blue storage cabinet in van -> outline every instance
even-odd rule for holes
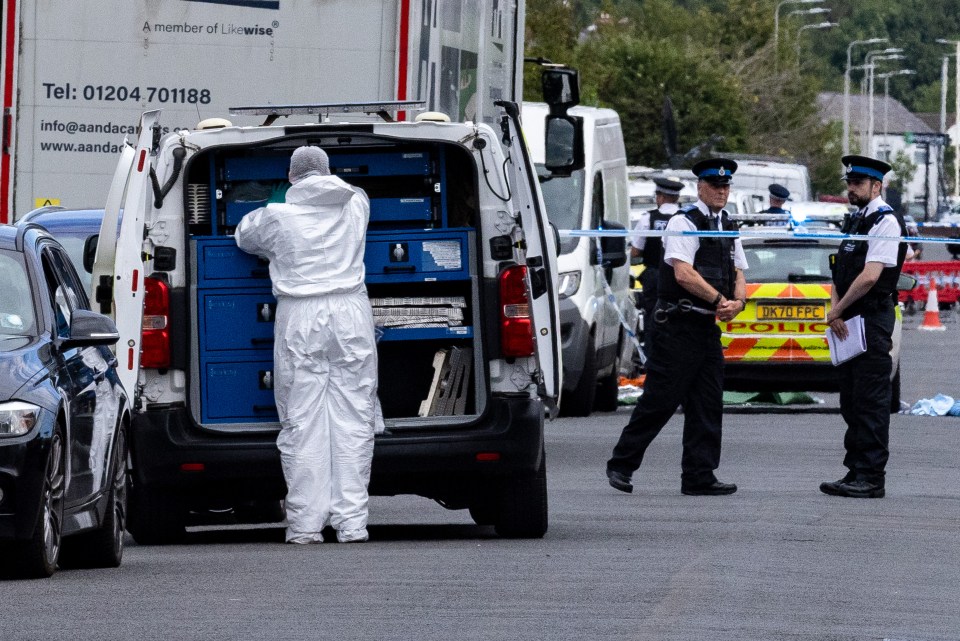
[[[290,155],[262,155],[226,157],[211,161],[211,201],[214,205],[210,234],[192,236],[196,268],[196,304],[198,326],[200,417],[202,423],[244,423],[278,421],[273,392],[273,350],[276,301],[272,294],[268,263],[239,249],[230,234],[243,215],[269,200],[232,202],[223,196],[236,186],[251,182],[264,193],[284,187]],[[371,216],[364,259],[367,286],[403,301],[413,286],[421,297],[433,282],[444,288],[462,292],[465,299],[472,295],[474,229],[466,227],[448,227],[444,154],[431,147],[423,150],[376,153],[330,153],[331,170],[345,180],[366,188],[371,195]],[[407,341],[461,341],[474,336],[469,312],[461,325],[422,327],[389,327],[381,333],[380,342]],[[438,344],[426,343],[422,349],[431,354]],[[404,194],[391,193],[392,186],[399,186]],[[410,193],[410,184],[424,193]]]

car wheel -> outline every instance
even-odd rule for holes
[[[590,335],[585,346],[584,366],[579,380],[575,389],[571,392],[561,395],[560,413],[565,416],[582,417],[588,417],[593,409],[597,386],[597,373],[596,352],[594,338]]]
[[[11,556],[13,573],[17,576],[29,578],[42,578],[51,576],[57,568],[61,549],[65,484],[65,445],[62,426],[58,423],[51,439],[41,495],[41,503],[31,537],[27,541],[17,542]]]
[[[548,529],[548,514],[546,468],[545,454],[541,453],[541,465],[533,474],[517,479],[512,479],[504,483],[501,490],[495,527],[496,534],[506,538],[542,538]]]
[[[621,335],[621,340],[618,340],[616,354],[613,365],[613,368],[610,374],[600,379],[595,394],[594,408],[598,411],[607,412],[612,412],[617,410],[619,398],[619,381],[622,358],[622,348],[623,342]]]
[[[114,448],[107,502],[103,523],[98,529],[66,539],[63,552],[64,564],[72,567],[101,568],[119,567],[122,560],[127,519],[128,497],[128,477],[127,472],[128,446],[126,426],[122,424],[117,434]]]
[[[901,400],[901,378],[900,367],[898,363],[897,368],[891,383],[891,403],[890,410],[891,414],[899,413]]]
[[[494,525],[497,523],[497,502],[488,497],[484,496],[476,499],[470,503],[468,509],[471,517],[477,525],[483,526]]]
[[[145,487],[138,487],[135,482],[131,487],[129,509],[129,522],[128,529],[136,542],[141,545],[163,545],[181,542],[186,536],[186,510],[177,500],[156,489]]]

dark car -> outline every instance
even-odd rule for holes
[[[115,567],[121,563],[126,516],[129,407],[127,397],[115,370],[116,360],[107,346],[119,340],[117,330],[111,319],[91,311],[87,295],[64,247],[45,230],[29,223],[16,226],[0,225],[0,571],[19,576],[50,576],[58,566]]]
[[[58,206],[50,206],[34,210],[23,216],[17,224],[22,226],[31,222],[41,226],[51,233],[63,247],[72,261],[86,292],[90,293],[91,274],[84,264],[84,254],[85,250],[89,253],[88,260],[93,258],[92,252],[95,248],[90,239],[98,234],[103,217],[103,209],[75,209],[67,210]]]

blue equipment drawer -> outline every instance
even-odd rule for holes
[[[213,239],[200,239],[196,240],[197,256],[197,282],[200,287],[235,287],[270,286],[269,263],[252,254],[247,253],[239,249],[232,237],[221,236]]]
[[[273,363],[271,359],[263,361],[243,361],[209,362],[202,363],[203,407],[203,421],[218,420],[228,422],[233,420],[254,421],[278,421],[274,392]]]
[[[276,308],[276,300],[269,289],[257,291],[217,290],[199,292],[200,326],[200,352],[231,350],[272,350],[274,341],[274,324]]]
[[[329,159],[332,173],[347,178],[354,176],[387,176],[410,175],[429,175],[431,171],[429,152],[384,152],[382,153],[356,154],[331,154]]]
[[[366,270],[366,281],[370,283],[419,282],[441,280],[461,280],[470,278],[468,239],[468,232],[405,232],[368,232],[364,261]]]
[[[252,180],[287,180],[290,159],[290,155],[264,155],[252,157],[229,157],[224,160],[224,176],[227,181]]]
[[[405,222],[432,223],[432,203],[430,197],[415,197],[413,198],[376,198],[370,200],[370,223],[392,223]]]

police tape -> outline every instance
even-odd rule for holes
[[[951,238],[916,236],[901,236],[861,235],[827,232],[793,231],[788,230],[780,231],[772,230],[768,227],[761,231],[751,229],[724,231],[650,230],[627,230],[611,229],[583,230],[563,229],[557,231],[561,237],[613,238],[622,237],[627,238],[650,237],[703,237],[726,238],[800,239],[853,240],[890,240],[899,242],[918,243],[960,244],[960,238]]]

